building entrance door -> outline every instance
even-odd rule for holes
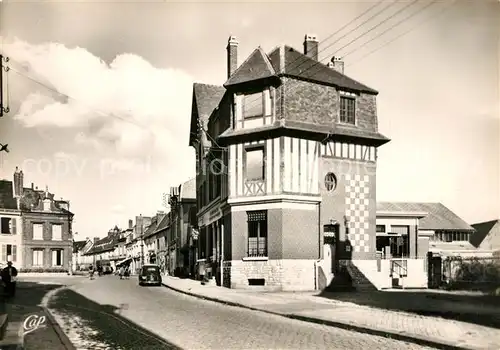
[[[323,254],[324,260],[327,265],[325,266],[330,273],[335,273],[338,265],[338,261],[337,246],[338,239],[339,225],[335,224],[333,225],[324,225],[324,235]]]

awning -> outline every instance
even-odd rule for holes
[[[116,265],[120,265],[128,261],[132,260],[133,259],[129,257],[129,258],[124,259],[116,264]]]

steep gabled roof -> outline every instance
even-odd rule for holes
[[[193,94],[192,103],[191,122],[190,131],[189,146],[192,146],[198,135],[198,122],[200,121],[202,125],[206,126],[209,118],[213,111],[218,105],[225,93],[226,89],[221,86],[207,84],[195,83],[193,85]]]
[[[249,57],[231,76],[223,86],[228,87],[247,82],[261,79],[275,75],[280,76],[288,76],[346,89],[346,90],[362,92],[373,94],[378,94],[377,91],[329,67],[324,64],[309,57],[287,45],[283,45],[275,48],[268,56],[259,48],[255,50]]]
[[[468,231],[474,231],[474,228],[472,227],[441,203],[429,203],[407,202],[377,202],[377,211],[392,212],[424,212],[428,214],[425,217],[419,220],[419,230],[445,230]]]
[[[85,240],[81,241],[74,241],[73,244],[73,252],[78,252],[82,250],[85,246],[87,243],[87,241]]]
[[[257,47],[250,55],[233,73],[226,82],[223,86],[228,86],[235,85],[247,82],[271,77],[275,75],[276,73],[266,53],[262,49],[261,47]]]
[[[166,214],[158,225],[156,229],[155,233],[159,232],[165,229],[169,226],[170,222],[170,217],[168,213],[167,216]]]
[[[496,225],[500,225],[500,221],[498,218],[497,220],[493,220],[485,222],[473,224],[471,225],[476,231],[471,237],[470,241],[475,247],[479,247],[483,241],[493,229]]]

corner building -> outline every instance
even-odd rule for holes
[[[194,84],[190,140],[190,145],[195,148],[197,157],[197,213],[200,236],[198,240],[198,257],[211,263],[215,272],[224,265],[223,286],[234,288],[260,288],[270,290],[311,290],[324,288],[332,279],[339,267],[349,261],[363,261],[376,267],[376,170],[377,148],[390,140],[378,132],[376,101],[377,92],[343,74],[343,62],[334,59],[327,65],[318,61],[318,42],[315,36],[305,35],[303,53],[285,45],[279,46],[268,53],[257,47],[238,67],[237,53],[238,43],[234,37],[229,38],[227,49],[228,78],[223,87],[203,84]],[[225,171],[213,171],[218,167]]]

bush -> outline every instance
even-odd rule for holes
[[[500,261],[498,258],[488,259],[482,259],[475,258],[471,259],[458,259],[451,261],[454,272],[447,287],[452,289],[494,290],[500,283]]]
[[[68,269],[64,268],[60,267],[62,268],[55,267],[47,268],[40,267],[42,268],[36,268],[32,267],[34,268],[22,268],[18,270],[20,274],[21,273],[68,273]]]

